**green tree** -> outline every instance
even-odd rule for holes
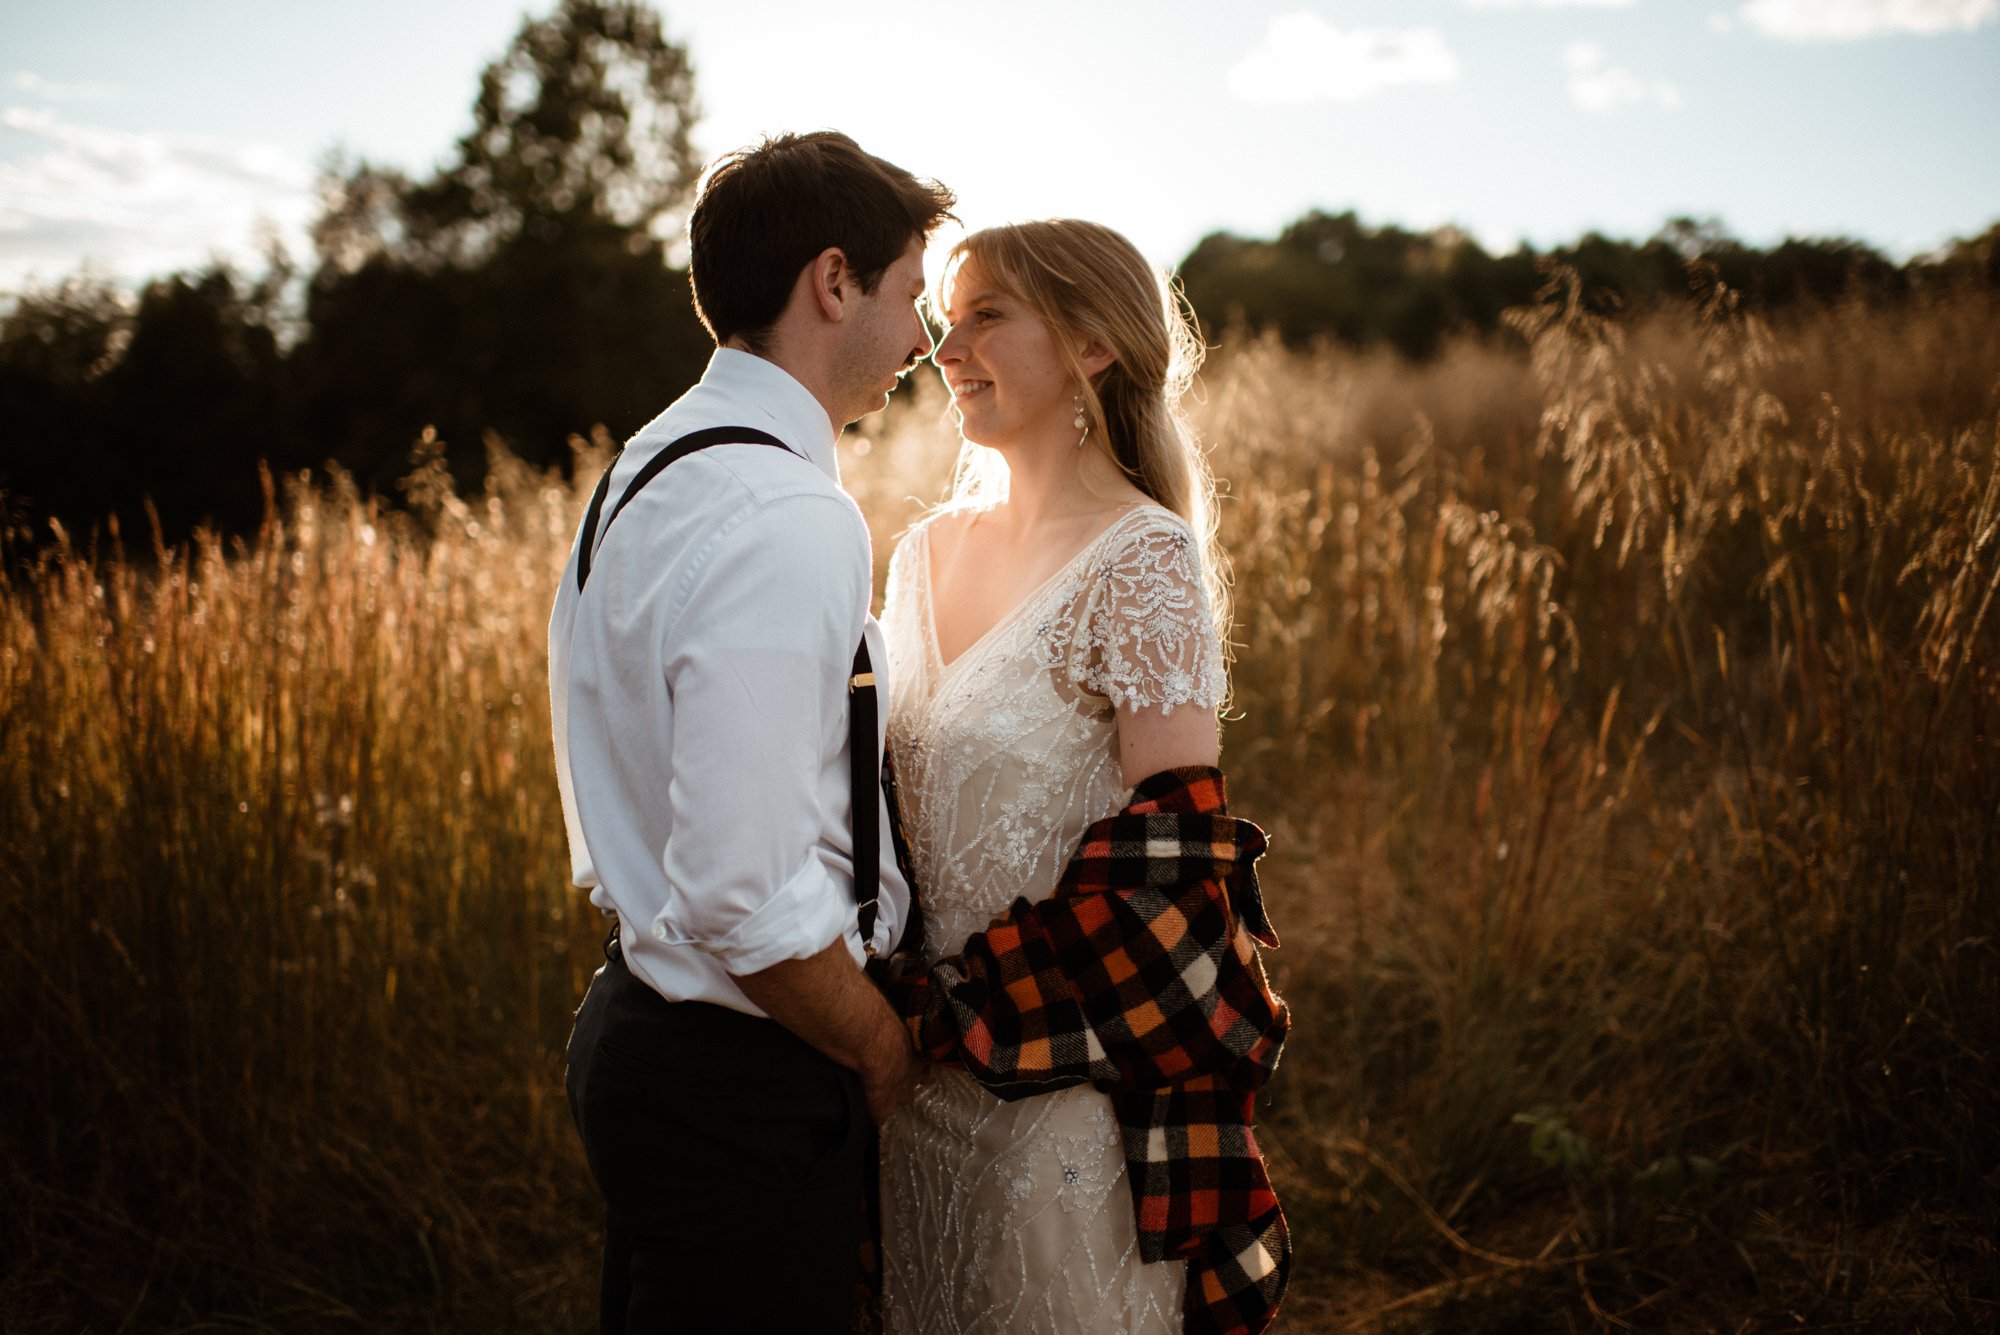
[[[100,440],[91,465],[107,496],[106,510],[116,509],[131,535],[142,501],[152,500],[165,533],[178,537],[203,522],[234,533],[254,529],[263,510],[259,460],[283,470],[301,461],[288,410],[287,372],[277,333],[278,295],[285,278],[282,268],[257,280],[244,280],[224,264],[197,273],[154,280],[142,291],[132,321],[129,345],[102,378]]]
[[[1531,298],[1538,284],[1532,254],[1494,261],[1465,233],[1448,227],[1421,234],[1392,225],[1371,228],[1350,211],[1336,214],[1313,211],[1286,227],[1274,241],[1247,240],[1220,233],[1204,239],[1182,265],[1181,278],[1191,303],[1209,331],[1233,324],[1273,330],[1295,345],[1327,336],[1355,346],[1384,341],[1409,356],[1428,356],[1447,332],[1462,328],[1491,331],[1503,309]]]
[[[1412,357],[1428,356],[1446,334],[1457,331],[1496,332],[1504,310],[1533,300],[1549,261],[1579,273],[1587,300],[1596,306],[1632,309],[1690,299],[1716,278],[1765,312],[1853,297],[1890,301],[1908,295],[1921,271],[1973,276],[1999,265],[1992,236],[1960,244],[1936,264],[1899,267],[1863,243],[1842,239],[1790,239],[1767,252],[1737,240],[1715,219],[1673,218],[1654,236],[1639,244],[1592,231],[1543,255],[1526,244],[1496,257],[1454,227],[1416,233],[1391,225],[1368,227],[1353,213],[1312,212],[1289,225],[1273,240],[1247,239],[1220,232],[1203,239],[1181,265],[1182,282],[1196,313],[1210,332],[1233,324],[1274,331],[1294,345],[1328,337],[1354,346],[1383,342]]]
[[[277,333],[279,294],[289,276],[281,259],[264,278],[248,282],[226,265],[149,282],[134,302],[104,279],[80,276],[22,299],[0,329],[0,487],[12,493],[44,535],[43,520],[56,517],[80,535],[98,521],[116,514],[129,538],[147,540],[144,505],[152,500],[167,536],[177,538],[202,521],[238,531],[254,526],[263,505],[256,463],[263,458],[284,466],[298,458],[286,408],[285,369]]]
[[[381,489],[404,468],[410,441],[428,424],[444,434],[455,473],[470,482],[483,468],[482,436],[491,430],[538,463],[562,459],[566,437],[600,424],[620,435],[638,427],[698,375],[710,345],[693,314],[685,274],[668,267],[662,237],[682,217],[699,169],[688,137],[697,114],[692,70],[685,49],[667,40],[657,15],[644,5],[565,0],[552,15],[526,21],[504,55],[486,69],[454,161],[419,183],[366,163],[334,165],[327,177],[298,370],[303,411],[317,447]]]
[[[658,15],[643,4],[564,0],[552,16],[526,21],[506,53],[484,71],[473,109],[474,128],[459,141],[457,163],[406,198],[416,239],[476,255],[523,233],[547,243],[579,227],[605,223],[632,233],[650,233],[685,204],[700,166],[689,141],[696,109],[693,73],[684,48],[666,40]]]
[[[25,293],[0,325],[0,491],[38,523],[50,515],[74,519],[100,513],[101,478],[94,489],[91,456],[101,434],[102,396],[97,387],[131,338],[131,302],[108,278],[81,272],[53,287]]]

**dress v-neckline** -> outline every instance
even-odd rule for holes
[[[936,624],[935,586],[929,526],[925,527],[922,534],[924,626],[929,656],[942,681],[951,676],[1032,605],[1132,515],[1146,508],[1164,508],[1151,501],[1134,502],[1115,516],[1061,566],[1004,612],[979,636],[967,645],[948,663],[944,660]]]

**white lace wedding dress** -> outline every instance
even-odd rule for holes
[[[1130,510],[948,666],[939,659],[932,602],[927,522],[905,537],[893,556],[883,620],[893,670],[888,733],[896,764],[904,825],[927,918],[922,949],[927,962],[954,952],[1020,896],[1036,901],[1052,893],[1086,826],[1120,810],[1129,799],[1117,751],[1115,707],[1217,705],[1223,692],[1223,667],[1191,530],[1172,512],[1148,503]],[[1181,1332],[1185,1263],[1142,1263],[1119,1131],[1108,1096],[1086,1087],[1004,1103],[959,1070],[941,1069],[885,1127],[881,1144],[885,1318],[888,1335],[1115,1335]]]

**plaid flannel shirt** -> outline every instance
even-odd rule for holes
[[[1256,1335],[1270,1325],[1288,1280],[1290,1235],[1251,1131],[1254,1096],[1274,1071],[1289,1022],[1288,1010],[1268,986],[1256,945],[1276,946],[1252,865],[1267,841],[1256,825],[1227,816],[1224,776],[1213,768],[1185,768],[1155,774],[1141,783],[1125,810],[1088,828],[1053,897],[1038,903],[1017,900],[1006,916],[967,942],[962,953],[891,984],[889,991],[920,1049],[935,1061],[959,1064],[1003,1100],[1089,1083],[1110,1095],[1121,1126],[1143,1260],[1188,1261],[1184,1329],[1190,1335]]]

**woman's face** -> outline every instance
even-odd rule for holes
[[[1043,435],[1072,434],[1077,387],[1060,354],[1053,333],[1022,301],[995,291],[969,261],[954,275],[944,316],[950,328],[935,350],[934,359],[950,389],[965,440],[998,449]]]

